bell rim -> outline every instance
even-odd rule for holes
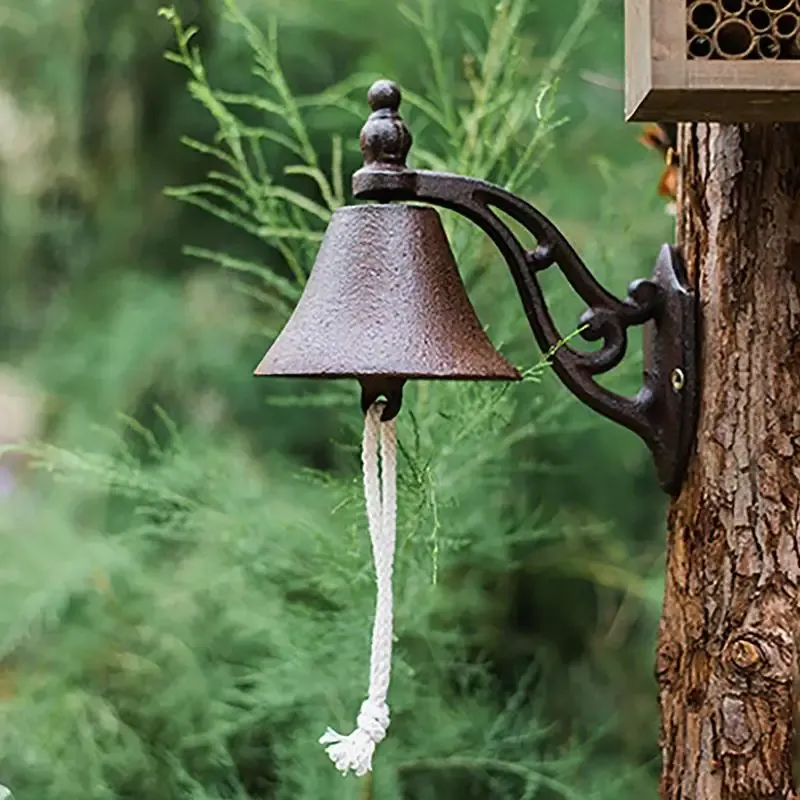
[[[291,379],[298,380],[317,380],[322,381],[339,380],[386,379],[393,379],[441,382],[449,381],[470,382],[518,382],[523,380],[523,374],[515,367],[508,365],[512,368],[509,374],[482,375],[474,373],[452,373],[444,374],[416,373],[391,373],[378,371],[372,372],[365,371],[346,373],[312,373],[288,372],[273,373],[256,369],[253,373],[254,377]]]

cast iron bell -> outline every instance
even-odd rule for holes
[[[402,204],[368,204],[341,208],[334,212],[303,294],[287,324],[256,370],[255,375],[318,378],[357,378],[363,387],[362,406],[367,408],[382,395],[388,399],[384,419],[390,419],[399,409],[403,384],[409,379],[521,380],[519,372],[497,352],[485,334],[469,300],[436,209]]]

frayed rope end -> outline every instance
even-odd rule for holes
[[[329,728],[318,742],[329,746],[325,749],[331,760],[344,777],[351,771],[358,777],[362,777],[372,770],[372,760],[376,745],[365,732],[357,729],[348,736],[344,736]]]
[[[326,752],[338,770],[345,776],[351,771],[358,777],[362,777],[372,770],[372,760],[377,745],[385,739],[390,722],[388,706],[384,703],[379,705],[367,699],[362,705],[355,730],[347,736],[342,735],[329,727],[319,740],[320,744],[327,745]]]

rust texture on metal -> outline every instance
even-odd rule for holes
[[[468,298],[437,211],[430,207],[362,204],[338,209],[333,215],[305,290],[289,321],[256,370],[257,375],[327,378],[358,378],[363,386],[363,404],[368,407],[383,394],[387,398],[386,419],[399,410],[403,385],[407,379],[520,380],[520,373],[497,352],[487,337]]]
[[[355,197],[382,202],[424,202],[458,212],[478,225],[498,247],[514,278],[530,327],[542,351],[551,354],[552,367],[563,383],[587,406],[638,434],[652,451],[660,481],[666,492],[674,493],[679,489],[688,460],[696,422],[697,383],[695,337],[695,296],[686,286],[682,262],[676,249],[665,245],[660,252],[652,279],[633,282],[625,299],[620,300],[598,283],[566,238],[549,219],[533,206],[499,187],[480,180],[462,176],[409,169],[404,166],[410,137],[399,115],[400,91],[389,91],[381,81],[381,104],[391,103],[391,108],[381,108],[392,120],[392,127],[382,127],[379,149],[371,146],[365,153],[365,166],[353,176]],[[575,291],[590,307],[581,320],[581,335],[587,340],[603,342],[597,351],[582,352],[566,344],[549,311],[537,276],[539,272],[557,265]],[[635,397],[623,397],[601,386],[594,378],[618,366],[626,354],[629,327],[646,325],[646,358],[643,387]],[[528,251],[493,209],[503,212],[535,237],[538,246]],[[362,142],[374,142],[373,113],[362,134]]]

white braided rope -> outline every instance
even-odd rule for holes
[[[369,688],[367,698],[361,706],[356,729],[346,737],[329,728],[319,741],[327,746],[326,751],[338,770],[345,776],[351,769],[358,777],[372,770],[372,759],[376,747],[386,736],[390,721],[387,697],[390,680],[393,636],[393,606],[392,587],[396,534],[396,430],[394,421],[380,422],[385,404],[380,402],[373,405],[366,414],[363,441],[362,455],[366,509],[374,559],[377,590],[377,596],[372,638]]]

